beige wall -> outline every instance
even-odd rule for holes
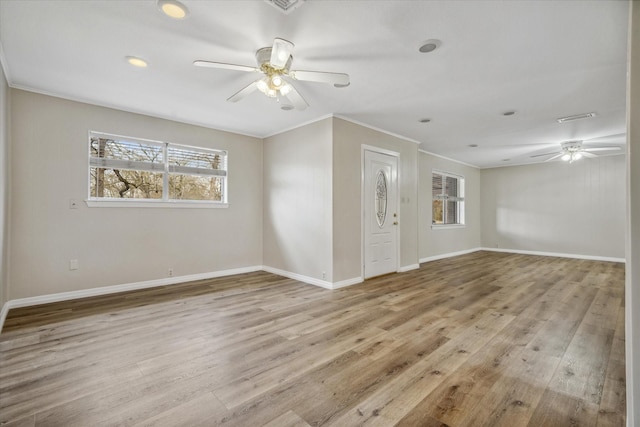
[[[8,233],[9,229],[8,224],[9,165],[8,156],[9,134],[9,90],[2,66],[0,66],[0,307],[2,307],[7,300],[7,271]]]
[[[570,164],[560,161],[533,165],[487,169],[481,171],[482,186],[481,239],[483,247],[614,258],[624,259],[625,221],[624,203],[625,197],[625,156],[610,156],[583,160]]]
[[[11,200],[11,232],[9,284],[7,299],[13,299],[165,278],[172,267],[175,277],[262,265],[262,142],[258,139],[164,120],[12,89],[11,94]],[[229,150],[229,209],[144,208],[89,208],[82,202],[88,195],[87,162],[87,142],[89,130],[198,146]],[[79,270],[69,271],[69,259],[79,259]],[[79,209],[69,209],[69,199],[80,200]]]
[[[420,259],[424,260],[442,255],[476,249],[481,246],[480,232],[481,174],[479,169],[445,159],[423,152],[419,152],[419,203],[418,207],[420,255]],[[442,229],[432,228],[432,172],[435,170],[452,173],[463,176],[465,180],[465,226],[461,228],[446,228]]]
[[[332,178],[331,174],[332,162],[332,119],[328,118],[281,134],[266,138],[264,142],[264,228],[263,257],[265,266],[308,277],[319,280],[332,281],[332,217],[331,213],[332,199]]]
[[[399,189],[401,201],[399,211],[400,239],[400,268],[418,265],[417,200],[417,153],[418,147],[415,143],[338,118],[333,118],[333,219],[334,223],[333,238],[334,282],[362,277],[362,227],[361,182],[362,145],[368,145],[400,153],[399,166]]]
[[[627,377],[627,426],[636,426],[640,424],[640,248],[640,2],[634,0],[631,4],[630,22],[629,55],[627,126],[628,131],[627,158],[627,236],[626,255],[627,259],[626,270],[626,341],[627,351],[626,355]]]

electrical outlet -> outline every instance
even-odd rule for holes
[[[69,262],[69,270],[78,270],[79,268],[79,263],[77,259],[71,259]]]
[[[322,279],[326,279],[326,274],[323,270],[322,275]]]
[[[173,277],[173,270],[174,269],[170,268],[168,270],[168,277]]]

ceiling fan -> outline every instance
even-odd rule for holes
[[[571,163],[582,158],[582,157],[593,158],[598,156],[593,152],[610,151],[614,151],[621,150],[621,147],[615,146],[585,147],[582,140],[573,140],[567,141],[561,143],[560,151],[529,156],[532,158],[548,156],[553,156],[546,159],[545,162],[551,161],[560,158],[564,161]]]
[[[200,60],[193,61],[195,66],[250,72],[259,72],[264,75],[229,97],[226,101],[237,102],[256,90],[258,90],[267,96],[279,100],[284,99],[293,105],[283,105],[282,109],[295,109],[303,110],[308,107],[308,103],[292,84],[290,80],[317,82],[332,84],[336,87],[345,87],[349,85],[349,75],[343,73],[297,70],[291,70],[293,43],[281,38],[275,38],[272,46],[259,49],[255,54],[258,67],[240,65]]]

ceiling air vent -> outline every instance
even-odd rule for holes
[[[591,112],[589,113],[582,114],[571,116],[565,117],[557,119],[558,124],[559,123],[563,123],[582,119],[591,118],[596,116],[596,112]]]
[[[287,14],[299,7],[306,0],[264,0],[268,3],[272,5],[284,13]]]

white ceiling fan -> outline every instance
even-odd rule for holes
[[[295,109],[303,110],[308,107],[308,103],[292,84],[290,80],[308,81],[332,84],[336,87],[347,87],[350,83],[348,74],[328,72],[296,70],[291,70],[293,43],[281,38],[275,38],[273,46],[260,48],[256,53],[257,67],[200,60],[193,61],[194,66],[215,68],[249,72],[259,72],[265,75],[251,83],[226,100],[235,103],[256,90],[258,90],[269,97],[276,98],[280,103],[282,98],[291,103],[283,105],[283,109]]]
[[[582,157],[593,158],[598,156],[593,152],[603,152],[607,151],[612,152],[621,150],[621,146],[600,146],[596,147],[588,146],[584,146],[582,140],[573,140],[567,141],[561,143],[560,151],[529,156],[532,158],[551,156],[544,161],[547,162],[560,158],[564,161],[571,163],[582,158]]]

